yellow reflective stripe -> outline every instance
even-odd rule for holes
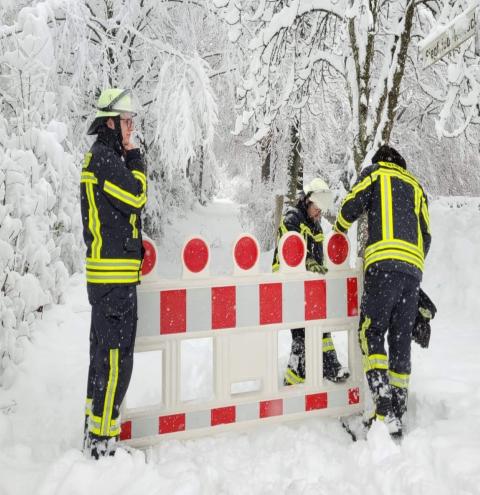
[[[89,427],[89,431],[95,434],[99,435],[103,435],[102,431],[102,418],[92,415],[90,418]],[[107,436],[115,436],[120,434],[121,428],[120,417],[111,420]]]
[[[423,219],[424,217],[425,225],[426,223],[428,233],[430,233],[430,221],[428,209],[425,199],[422,202],[422,210],[421,208]]]
[[[408,388],[410,375],[408,374],[397,373],[391,370],[388,371],[389,377],[389,382],[391,386],[394,386],[398,388]]]
[[[394,249],[396,248],[401,251],[404,251],[410,254],[419,258],[419,261],[423,261],[424,257],[423,251],[417,246],[413,244],[403,240],[399,239],[394,239],[386,241],[382,240],[368,246],[365,250],[365,257],[367,258],[372,255],[385,249]]]
[[[110,431],[110,422],[111,422],[114,404],[114,400],[118,381],[118,369],[119,349],[110,349],[109,354],[109,362],[110,366],[108,384],[107,383],[101,427],[101,436],[111,436]]]
[[[380,421],[384,421],[385,417],[384,415],[376,414],[376,416],[375,414],[376,420]]]
[[[340,211],[337,216],[336,222],[344,229],[347,230],[351,227],[352,223],[347,221],[343,216],[341,212],[342,211]]]
[[[370,369],[383,369],[388,370],[388,358],[386,355],[380,354],[374,354],[368,356],[368,361],[370,365]]]
[[[288,230],[284,223],[284,220],[283,217],[279,226],[279,228],[282,234],[283,235],[288,232]]]
[[[85,415],[87,416],[91,416],[92,414],[92,400],[91,398],[87,398],[86,400],[85,411]]]
[[[98,182],[98,180],[92,172],[82,171],[80,181],[82,183],[90,183],[97,184]]]
[[[305,380],[301,377],[296,374],[291,368],[287,368],[284,377],[287,382],[292,385],[297,384],[303,383]]]
[[[397,260],[405,262],[413,265],[419,269],[419,270],[423,271],[424,265],[423,260],[419,260],[419,258],[415,256],[405,252],[397,250],[385,250],[365,258],[365,264],[364,268],[365,270],[372,264],[380,261],[391,260]]]
[[[327,337],[322,339],[322,348],[323,352],[325,352],[335,350],[335,349],[333,341],[331,337]]]
[[[86,266],[87,270],[115,271],[138,271],[141,265],[141,261],[136,259],[99,259],[87,258],[86,262]]]
[[[86,274],[87,282],[92,283],[135,283],[139,281],[139,272],[99,272],[91,271],[87,270]]]
[[[88,168],[89,165],[93,155],[92,154],[91,152],[87,152],[84,156],[84,159],[82,165],[82,169],[84,169]]]
[[[399,176],[403,179],[414,181],[418,186],[418,181],[414,175],[409,172],[409,171],[398,165],[390,162],[379,162],[379,165],[390,169],[399,172]]]
[[[302,223],[300,225],[300,232],[302,236],[306,239],[306,236],[309,235],[313,238],[313,234],[310,228],[306,225]]]
[[[367,331],[371,324],[371,318],[367,317],[366,316],[360,328],[359,336],[360,344],[362,352],[362,359],[365,372],[369,370],[368,353],[368,343],[366,335],[366,331]]]
[[[418,238],[417,246],[423,257],[423,237],[421,227],[420,214],[422,197],[422,193],[419,188],[415,190],[415,213],[417,220],[417,240]]]
[[[307,236],[309,236],[313,238],[316,242],[322,242],[324,238],[324,237],[323,233],[321,233],[314,235],[311,229],[306,224],[302,223],[300,225],[300,232],[306,241],[307,240]]]
[[[133,170],[132,173],[133,176],[142,183],[143,192],[144,191],[146,191],[147,187],[147,180],[145,174],[137,170]]]
[[[135,214],[131,214],[130,217],[130,223],[132,226],[132,237],[135,239],[139,238],[138,237],[138,230],[136,226],[137,215]]]
[[[280,266],[279,262],[274,262],[272,266],[272,271],[275,272],[279,271]]]
[[[412,176],[400,173],[394,170],[390,170],[382,169],[378,172],[382,175],[386,175],[390,177],[394,177],[406,183],[411,185],[414,189],[419,189],[422,193],[423,194],[421,187],[416,179]]]
[[[349,201],[354,198],[357,194],[361,192],[371,185],[377,178],[378,176],[378,172],[374,172],[373,174],[370,174],[352,188],[351,192],[345,197],[343,201],[342,206],[348,201]]]
[[[104,184],[104,191],[119,200],[133,207],[137,208],[141,208],[145,204],[146,200],[146,196],[145,191],[138,195],[135,195],[106,180]]]
[[[91,248],[91,254],[93,258],[100,258],[101,250],[103,243],[100,230],[100,221],[94,195],[93,188],[93,183],[86,183],[85,185],[89,207],[89,214],[88,223],[89,229],[93,237]]]
[[[393,226],[393,208],[392,195],[391,178],[386,174],[382,174],[380,191],[381,193],[381,204],[382,226],[382,239],[389,240],[394,238]]]

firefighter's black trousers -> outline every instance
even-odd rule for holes
[[[379,270],[371,267],[365,274],[364,289],[361,306],[361,315],[359,333],[359,338],[363,356],[363,365],[376,407],[376,411],[379,416],[384,416],[392,411],[400,417],[405,411],[409,380],[411,369],[411,335],[417,312],[417,308],[420,282],[414,277],[403,272]],[[385,338],[386,334],[388,343],[388,357],[385,347]]]
[[[340,369],[341,365],[338,360],[337,354],[334,345],[333,340],[330,333],[324,333],[322,336],[323,364],[323,375],[326,377],[335,377]],[[304,365],[305,361],[305,328],[298,328],[296,329],[291,329],[292,342],[291,353],[300,353],[301,357],[298,363],[302,363],[296,373],[299,377],[305,379],[305,369]]]
[[[114,437],[120,433],[119,410],[130,381],[133,365],[133,355],[137,321],[137,299],[136,286],[120,285],[88,284],[88,295],[92,310],[90,336],[90,362],[87,389],[87,410],[89,435],[104,437]]]

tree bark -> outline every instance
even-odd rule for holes
[[[288,161],[288,194],[287,192],[288,201],[292,204],[296,202],[298,192],[303,189],[303,161],[301,155],[302,147],[299,132],[299,121],[296,117],[290,128],[290,137],[291,149]]]

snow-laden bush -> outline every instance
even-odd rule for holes
[[[22,340],[30,337],[32,325],[49,304],[62,302],[69,274],[81,269],[81,226],[78,202],[79,158],[64,149],[70,146],[65,140],[68,134],[66,125],[55,120],[57,98],[52,75],[56,70],[52,36],[47,24],[52,14],[45,2],[34,7],[22,9],[12,28],[4,26],[0,42],[0,107],[1,111],[0,124],[0,385],[10,385],[15,375],[15,366],[22,358]]]
[[[11,367],[21,359],[21,339],[30,336],[31,325],[48,304],[62,302],[69,273],[80,270],[82,256],[79,250],[81,233],[78,206],[78,175],[72,155],[65,152],[60,142],[58,131],[62,126],[54,121],[46,129],[32,128],[20,135],[3,133],[8,139],[2,142],[0,150],[0,354],[0,383],[8,384],[13,375]]]

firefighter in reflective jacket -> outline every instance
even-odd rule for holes
[[[133,127],[133,111],[131,93],[127,90],[112,88],[103,91],[98,99],[96,116],[87,134],[96,134],[97,138],[91,149],[85,156],[81,177],[81,206],[84,240],[87,247],[86,262],[87,291],[92,310],[90,337],[90,362],[88,378],[84,450],[94,458],[114,453],[115,442],[120,432],[119,408],[124,397],[131,377],[137,317],[137,303],[136,286],[139,282],[142,258],[142,244],[140,215],[146,201],[146,178],[144,164],[139,149],[131,144],[130,137]]]
[[[384,145],[379,148],[373,159],[373,164],[364,169],[357,182],[344,199],[336,220],[335,229],[345,233],[364,211],[368,216],[368,237],[364,257],[365,274],[359,333],[364,369],[376,408],[376,419],[384,421],[392,437],[402,437],[402,417],[406,411],[409,380],[411,369],[411,341],[412,329],[416,318],[419,287],[424,266],[424,260],[431,242],[427,198],[417,179],[407,171],[405,161],[395,149]],[[387,333],[389,351],[387,356],[384,339]]]
[[[320,224],[321,212],[330,208],[331,204],[331,193],[326,183],[321,178],[316,178],[304,188],[295,207],[288,208],[280,224],[277,237],[277,248],[275,249],[272,267],[273,271],[278,271],[280,266],[278,254],[278,242],[283,235],[289,231],[295,231],[301,234],[305,240],[307,252],[306,259],[306,270],[324,275],[328,269],[324,266],[323,243],[324,235]],[[305,328],[291,329],[292,340],[291,351],[287,368],[284,375],[284,385],[291,385],[305,382]],[[323,336],[323,377],[334,382],[344,382],[349,376],[349,372],[342,367],[338,359],[331,334],[326,332]]]

